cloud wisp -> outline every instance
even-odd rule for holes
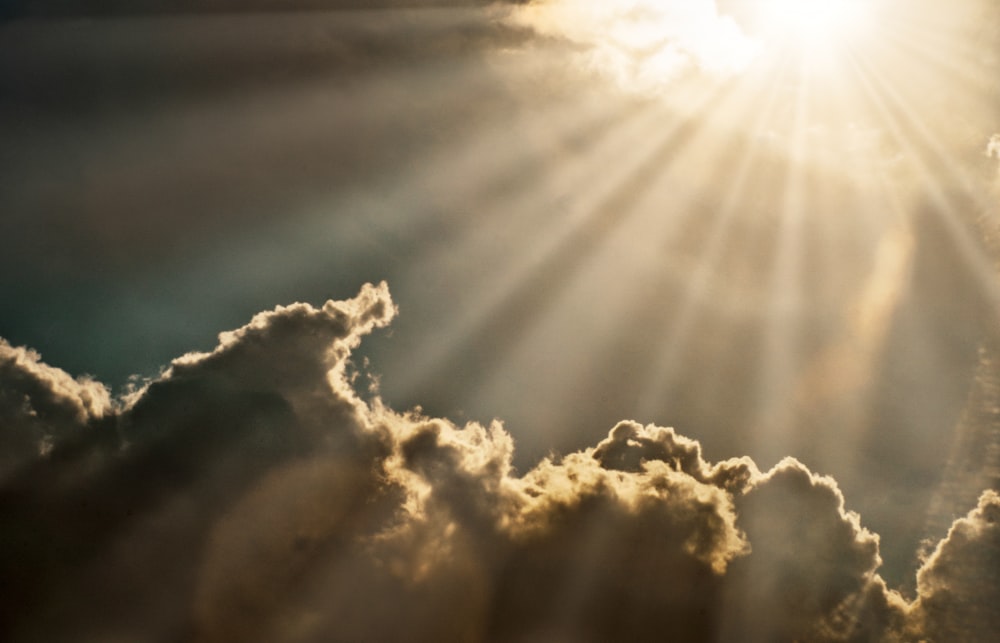
[[[699,443],[664,427],[621,421],[594,447],[543,461],[522,476],[512,468],[513,440],[500,423],[467,425],[388,409],[376,395],[360,395],[350,356],[365,334],[388,324],[397,312],[385,283],[365,286],[355,299],[322,305],[295,304],[259,314],[237,331],[223,333],[213,352],[184,355],[141,389],[113,403],[105,388],[43,364],[35,353],[2,344],[3,439],[27,446],[5,471],[0,500],[6,526],[0,571],[18,591],[5,600],[0,616],[5,640],[410,641],[645,640],[724,641],[986,641],[998,628],[999,495],[986,491],[970,514],[956,522],[918,572],[918,597],[908,603],[879,577],[879,538],[864,527],[833,479],[816,474],[791,457],[764,473],[747,457],[707,463]]]

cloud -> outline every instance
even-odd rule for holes
[[[986,156],[1000,160],[1000,134],[995,134],[990,137],[985,150]]]
[[[700,71],[723,77],[743,69],[755,55],[757,46],[730,17],[719,15],[714,2],[708,0],[652,2],[645,0],[613,0],[602,2],[583,0],[549,0],[529,4],[514,13],[517,22],[528,25],[542,34],[567,40],[581,46],[584,64],[614,78],[624,87],[645,92],[659,92],[673,81],[687,74]]]
[[[186,101],[237,92],[243,99],[282,87],[301,88],[302,83],[405,66],[409,69],[425,64],[478,55],[490,48],[515,46],[528,38],[528,30],[511,28],[503,22],[504,6],[428,11],[415,9],[396,11],[339,11],[337,3],[325,3],[325,11],[305,13],[290,10],[268,13],[247,4],[230,5],[223,15],[201,15],[212,4],[198,2],[167,20],[153,18],[89,20],[16,20],[5,24],[5,38],[0,47],[0,107],[30,116],[33,109],[56,114],[65,119],[86,118],[91,111],[155,105],[160,97]],[[128,2],[117,8],[107,2],[107,13],[173,12],[178,4],[156,1],[144,4]],[[76,11],[72,1],[64,6],[70,14]],[[94,8],[79,7],[86,16]]]
[[[724,640],[767,641],[790,640],[851,640],[858,625],[858,610],[878,582],[875,572],[881,561],[878,554],[878,537],[861,527],[859,516],[846,510],[843,496],[832,479],[814,474],[798,461],[788,458],[757,480],[749,491],[737,499],[737,511],[753,549],[750,555],[734,564],[729,580],[727,601],[731,608],[723,626]]]
[[[233,0],[14,0],[3,7],[0,17],[46,16],[101,16],[192,13],[234,13],[267,11],[280,12],[345,10],[399,8],[420,8],[485,6],[493,0]]]
[[[301,303],[258,315],[242,329],[223,334],[215,351],[186,355],[174,361],[162,376],[131,396],[117,413],[70,440],[56,439],[48,455],[23,468],[5,487],[0,500],[9,528],[0,560],[0,572],[20,589],[17,596],[5,602],[0,623],[16,622],[14,637],[58,640],[74,627],[99,639],[143,640],[185,625],[201,565],[200,552],[216,521],[273,469],[296,459],[332,453],[349,462],[373,462],[382,448],[378,434],[365,432],[360,403],[348,389],[343,369],[347,355],[364,333],[387,323],[395,313],[385,285],[364,287],[358,297],[346,302],[329,302],[319,309]],[[49,385],[30,395],[35,407],[54,399],[72,380],[49,369],[36,382]],[[19,405],[23,400],[4,398]]]
[[[838,641],[979,640],[997,629],[997,525],[1000,497],[988,491],[973,512],[959,520],[920,570],[917,601],[908,603],[879,577],[879,541],[850,510],[836,483],[789,457],[764,473],[748,457],[708,463],[697,442],[664,427],[621,421],[596,446],[541,462],[521,476],[512,467],[514,443],[500,423],[460,425],[417,412],[399,413],[355,393],[349,357],[364,335],[388,324],[397,311],[385,284],[365,286],[355,299],[318,306],[295,304],[259,314],[241,329],[222,334],[214,351],[180,356],[156,379],[113,407],[104,388],[41,364],[35,354],[4,345],[3,381],[2,415],[16,430],[30,408],[76,428],[83,438],[51,429],[52,446],[0,487],[0,507],[7,522],[0,572],[21,590],[2,606],[5,640],[351,641],[355,640],[512,641],[537,640]]]
[[[69,440],[90,424],[102,418],[111,411],[111,401],[108,390],[101,384],[87,377],[73,378],[63,371],[45,364],[38,353],[22,347],[14,347],[0,337],[0,450],[0,479],[47,452],[56,441]]]
[[[955,641],[984,642],[993,640],[1000,629],[1000,494],[988,489],[980,497],[977,507],[966,516],[955,521],[947,535],[930,555],[918,572],[917,579],[919,595],[915,610],[920,626],[933,641]]]
[[[1000,134],[993,134],[988,141],[985,150],[985,155],[990,158],[995,158],[998,162],[996,176],[994,183],[994,190],[996,193],[1000,193]]]

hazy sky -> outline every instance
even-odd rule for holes
[[[1000,168],[1000,12],[993,1],[554,0],[518,3],[304,0],[14,0],[0,8],[0,543],[0,637],[14,641],[552,641],[989,641],[1000,628],[1000,336],[997,332]]]

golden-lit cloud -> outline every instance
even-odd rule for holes
[[[767,66],[797,61],[810,67],[811,73],[820,73],[821,66],[845,62],[834,59],[858,55],[857,47],[863,40],[884,35],[877,32],[882,21],[890,19],[882,13],[882,0],[626,0],[600,2],[585,0],[540,0],[512,11],[516,23],[526,25],[545,35],[566,39],[580,46],[583,64],[615,78],[624,88],[662,94],[676,79],[698,75],[709,81],[724,82],[743,72],[762,59]],[[871,55],[871,48],[859,55]]]
[[[755,56],[758,46],[731,18],[719,14],[712,0],[612,0],[604,2],[585,0],[549,0],[526,5],[513,13],[515,22],[529,26],[541,33],[567,39],[581,46],[584,64],[609,75],[626,88],[660,93],[677,78],[692,73],[702,73],[719,78],[728,77],[744,69]]]
[[[698,443],[667,428],[623,420],[594,447],[543,461],[521,476],[512,468],[513,440],[501,425],[466,424],[388,409],[378,397],[364,399],[351,387],[350,355],[362,336],[390,322],[396,308],[385,286],[365,286],[356,299],[315,307],[300,303],[259,314],[245,327],[223,335],[213,352],[185,355],[116,410],[113,424],[80,424],[77,437],[58,437],[49,452],[38,454],[4,485],[1,499],[11,530],[0,569],[23,588],[4,608],[11,641],[73,637],[151,640],[182,632],[193,641],[507,640],[598,640],[773,641],[777,640],[890,641],[933,635],[936,640],[988,641],[996,626],[996,573],[997,495],[987,492],[970,516],[958,520],[919,573],[917,601],[908,603],[879,577],[879,537],[865,529],[833,479],[815,474],[791,457],[764,473],[748,457],[708,463]],[[38,365],[26,369],[45,374],[26,395],[31,402],[65,394],[66,380],[56,368]],[[8,369],[2,373],[4,390],[23,377]],[[23,402],[4,396],[4,414]]]
[[[932,641],[954,640],[986,641],[990,632],[995,634],[1000,626],[1000,585],[996,579],[997,555],[1000,550],[1000,495],[994,489],[982,492],[977,507],[953,523],[945,539],[940,542],[926,560],[917,575],[918,599],[915,605],[916,629],[921,629]]]
[[[56,442],[75,439],[87,426],[102,419],[113,411],[110,394],[106,387],[90,378],[74,378],[60,369],[49,366],[42,362],[37,352],[20,347],[13,347],[4,339],[0,338],[0,442],[0,482],[51,449]]]

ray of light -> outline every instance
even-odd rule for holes
[[[353,291],[365,264],[347,265],[351,257],[330,257],[330,237],[356,238],[359,244],[337,243],[363,257],[372,246],[371,218],[357,215],[379,198],[368,198],[417,165],[416,158],[481,124],[501,122],[509,110],[501,84],[475,46],[435,44],[435,54],[402,61],[393,35],[381,34],[373,51],[351,49],[365,43],[339,37],[357,26],[340,27],[342,16],[296,16],[270,20],[212,18],[206,26],[191,18],[15,24],[0,46],[16,50],[18,27],[38,37],[35,66],[20,63],[40,77],[24,91],[39,113],[23,119],[0,120],[3,131],[17,130],[19,122],[40,132],[37,148],[8,167],[26,167],[27,180],[10,181],[14,200],[29,204],[23,211],[76,233],[66,245],[53,249],[49,229],[30,238],[55,257],[37,270],[45,284],[30,296],[52,306],[68,291],[99,291],[112,305],[85,304],[85,314],[66,322],[101,334],[114,327],[130,351],[152,361],[146,369],[192,346],[205,346],[215,332],[278,300],[311,299]],[[60,83],[59,56],[77,47],[79,79]],[[123,381],[121,359],[98,357],[83,368],[111,369]],[[427,220],[399,216],[409,205],[401,198],[391,215],[418,230]],[[439,28],[415,28],[418,34],[461,31],[452,20]],[[366,14],[369,28],[385,29],[386,14]],[[0,234],[21,228],[12,217],[0,222]],[[256,40],[275,59],[262,62],[253,49]],[[102,91],[82,99],[77,93],[95,83]],[[71,333],[52,332],[56,342],[68,343]],[[155,55],[159,49],[178,54],[161,61]],[[0,56],[4,75],[14,59]],[[193,316],[210,298],[216,305]],[[296,73],[303,55],[308,73]],[[411,19],[424,25],[424,11]],[[109,284],[108,274],[124,277]],[[441,126],[425,128],[428,118]]]
[[[625,337],[635,341],[639,317],[649,308],[666,311],[672,304],[676,284],[655,285],[652,279],[635,278],[657,268],[664,273],[664,257],[695,251],[690,245],[699,243],[697,229],[709,225],[713,214],[701,203],[707,188],[718,190],[718,185],[706,185],[712,176],[704,171],[721,156],[728,159],[731,151],[702,128],[668,168],[630,208],[620,224],[611,228],[554,298],[552,314],[542,316],[522,335],[480,391],[486,400],[503,390],[503,395],[527,404],[534,388],[525,382],[538,380],[538,388],[547,391],[530,418],[546,428],[548,433],[563,433],[572,422],[566,411],[605,399],[604,408],[594,408],[594,430],[618,419],[610,415],[635,414],[634,406],[613,411],[608,409],[624,399],[634,398],[635,392],[627,389],[643,384],[642,367],[629,367],[628,373],[612,376],[621,366],[621,353],[606,360],[594,356],[599,344]],[[577,315],[567,328],[566,310],[586,310],[586,315]],[[644,328],[642,336],[657,338],[663,327]],[[579,351],[579,342],[584,341],[594,350]],[[629,354],[628,363],[649,361]],[[668,262],[686,266],[686,261],[676,257]],[[581,431],[577,428],[581,446],[586,442]],[[545,358],[557,354],[559,359]]]
[[[634,113],[623,112],[613,127],[588,138],[587,144],[564,162],[545,166],[544,170],[530,175],[530,190],[521,189],[505,198],[489,203],[475,215],[476,227],[470,229],[474,236],[467,239],[464,248],[439,248],[436,253],[431,250],[420,259],[414,274],[443,270],[454,279],[468,279],[467,255],[491,250],[496,234],[513,224],[527,240],[518,256],[494,258],[501,266],[483,265],[483,274],[475,279],[477,284],[471,301],[465,301],[460,314],[430,332],[416,354],[410,357],[414,366],[412,380],[401,380],[396,383],[403,397],[410,398],[413,390],[427,377],[427,370],[447,359],[455,348],[456,338],[488,323],[497,297],[504,293],[514,292],[537,269],[537,265],[567,233],[569,222],[578,216],[583,204],[594,198],[593,191],[605,190],[607,184],[622,180],[620,166],[611,172],[595,158],[628,158],[642,148],[656,122],[654,110],[640,105]],[[461,271],[456,266],[467,266]]]
[[[974,382],[963,414],[955,428],[955,435],[939,486],[933,495],[927,509],[924,529],[925,545],[935,542],[944,536],[955,519],[962,516],[969,508],[975,506],[976,500],[984,489],[1000,490],[1000,381],[998,377],[1000,366],[997,362],[998,347],[995,338],[981,349]],[[921,552],[924,556],[930,552]]]
[[[484,131],[497,131],[510,116],[500,104],[482,111],[473,124],[461,119],[448,134],[459,142],[454,144],[429,137],[411,150],[401,150],[398,157],[372,159],[370,172],[363,156],[345,175],[360,188],[327,183],[304,190],[285,211],[282,234],[300,237],[302,251],[290,253],[289,261],[269,264],[262,278],[281,281],[316,258],[314,253],[304,251],[332,236],[366,234],[364,226],[375,226],[400,238],[426,236],[422,229],[429,225],[426,199],[417,199],[418,208],[407,204],[427,193],[421,191],[447,172],[448,154],[468,156],[483,153],[479,131],[484,124],[495,123]],[[486,101],[494,100],[488,84],[466,83],[477,75],[478,67],[457,63],[407,71],[404,78],[395,75],[367,80],[368,92],[358,87],[348,95],[322,85],[312,84],[301,93],[283,93],[285,97],[278,103],[269,101],[262,106],[264,112],[281,111],[291,123],[271,124],[271,131],[261,132],[257,146],[267,155],[287,158],[290,172],[295,173],[300,162],[321,167],[339,163],[339,159],[312,158],[340,138],[369,135],[369,130],[382,129],[387,121],[406,129],[411,110],[432,111],[447,109],[460,96],[475,102],[478,93]],[[469,164],[453,175],[455,183],[476,187],[493,177],[478,176],[484,168],[516,162],[514,158],[495,153],[479,164]],[[418,106],[396,100],[411,83],[422,85],[435,97]],[[357,113],[357,104],[376,105],[360,118],[350,118],[344,112]],[[242,147],[234,135],[229,143],[236,147],[228,153],[223,145],[222,153],[238,157]],[[231,125],[234,133],[255,122],[256,115],[249,115],[247,121]],[[425,162],[415,168],[407,160],[418,152]],[[340,116],[352,121],[354,133],[345,133]],[[362,219],[351,213],[366,210],[373,216]],[[344,176],[336,166],[331,171],[335,181]],[[356,252],[366,252],[362,238]],[[250,229],[244,234],[259,235],[258,229]],[[243,247],[251,262],[253,250]],[[391,137],[394,133],[388,130],[378,136]],[[260,240],[270,245],[274,238]]]
[[[556,92],[543,108],[532,109],[531,116],[512,119],[510,107],[495,100],[485,85],[483,96],[495,105],[479,112],[475,120],[455,126],[442,141],[429,140],[426,148],[419,148],[421,164],[405,164],[344,190],[329,190],[319,198],[306,195],[292,222],[284,222],[281,233],[263,236],[251,229],[231,262],[244,267],[233,271],[235,275],[256,274],[256,267],[265,271],[253,285],[285,283],[293,274],[301,284],[303,275],[315,274],[317,279],[329,280],[329,262],[343,263],[345,273],[362,263],[372,250],[372,244],[391,238],[397,241],[388,266],[416,262],[410,274],[425,275],[422,265],[428,253],[439,253],[443,260],[437,267],[453,273],[456,259],[464,259],[466,268],[480,261],[493,262],[504,260],[484,253],[477,258],[467,256],[470,251],[482,252],[485,248],[462,235],[471,234],[498,249],[504,236],[527,234],[527,227],[538,223],[538,217],[511,202],[514,194],[529,192],[537,199],[556,199],[561,191],[568,191],[568,184],[556,185],[548,195],[527,190],[539,175],[538,164],[547,163],[564,148],[590,144],[590,139],[615,125],[607,106],[596,94],[586,101],[579,93]],[[467,86],[463,78],[478,71],[477,67],[458,66],[443,68],[437,65],[424,71],[434,78],[420,79],[420,68],[406,73],[421,84],[446,80],[440,102],[427,104],[427,109],[445,109],[459,94],[474,102],[477,83]],[[470,212],[482,208],[477,200],[512,206],[506,219],[494,208],[475,218]],[[325,248],[332,237],[346,251],[331,258]],[[280,261],[261,263],[260,256],[277,252],[283,255]],[[404,84],[394,91],[406,92],[405,80],[389,76],[390,85]],[[529,139],[526,145],[511,145],[511,134]],[[353,103],[362,102],[367,93],[355,89]],[[402,102],[400,118],[405,119],[408,105]],[[368,278],[383,278],[377,273]]]
[[[682,300],[672,305],[674,309],[670,325],[663,328],[659,347],[649,376],[642,378],[646,383],[638,401],[640,417],[651,417],[663,408],[664,400],[682,366],[681,351],[696,323],[700,309],[711,290],[709,282],[720,279],[722,254],[728,248],[734,220],[745,205],[742,201],[746,190],[750,172],[760,151],[758,135],[773,116],[781,84],[776,80],[771,82],[759,107],[748,98],[744,99],[756,113],[748,128],[732,147],[719,149],[719,166],[707,176],[707,184],[701,187],[708,193],[716,192],[724,184],[726,195],[715,211],[705,244],[699,247],[699,254]],[[671,271],[665,273],[662,266],[656,266],[661,279]]]
[[[805,198],[804,172],[808,147],[807,135],[811,122],[809,110],[811,77],[803,73],[796,82],[788,131],[791,137],[790,159],[774,189],[781,189],[781,194],[774,220],[775,234],[768,289],[766,295],[762,361],[758,369],[759,377],[756,383],[757,405],[750,423],[755,437],[766,451],[776,458],[788,452],[789,428],[793,420],[787,399],[793,389],[802,338],[800,317],[803,311],[803,238],[807,204]]]
[[[871,159],[873,151],[863,140],[838,145],[834,152],[839,178],[835,185],[828,180],[812,185],[810,204],[814,209],[806,224],[815,236],[809,245],[818,273],[810,281],[816,288],[836,288],[835,281],[843,278],[845,258],[845,249],[870,266],[842,312],[836,310],[836,318],[825,322],[833,326],[830,339],[804,362],[790,401],[797,425],[818,429],[814,433],[807,429],[799,431],[797,449],[843,468],[856,466],[859,442],[864,438],[872,380],[893,313],[907,279],[913,242],[903,223],[903,201],[877,161]],[[859,123],[867,123],[871,118],[860,110],[854,79],[844,72],[828,79],[817,106],[826,137],[817,144],[824,145],[831,137],[855,134]],[[822,427],[837,425],[836,439],[829,439]],[[849,195],[835,193],[838,188],[851,191]],[[861,253],[850,246],[866,249]]]
[[[946,147],[912,109],[908,108],[888,77],[869,67],[858,67],[867,97],[876,112],[881,114],[882,122],[891,134],[896,145],[906,152],[907,158],[920,180],[924,198],[931,207],[926,213],[941,220],[937,223],[957,250],[964,267],[974,278],[983,297],[983,304],[992,310],[994,315],[1000,314],[1000,287],[995,278],[995,269],[985,251],[984,245],[973,236],[976,231],[975,218],[990,209],[988,203],[989,195],[975,186],[960,168],[964,166]]]
[[[926,90],[934,79],[933,90],[961,105],[977,92],[977,78],[962,73],[953,80],[947,74],[962,56],[955,43],[955,32],[941,42],[945,63],[933,63],[938,69],[921,77],[907,63],[907,57],[922,58],[917,42],[921,35],[940,30],[928,29],[894,40],[894,49],[882,53],[876,61],[854,60],[861,99],[887,132],[921,185],[919,194],[900,193],[897,187],[889,188],[897,199],[907,200],[910,212],[901,219],[917,234],[917,246],[930,245],[935,256],[923,258],[931,266],[924,271],[925,288],[947,288],[951,332],[963,332],[967,343],[991,337],[1000,301],[995,269],[980,236],[984,233],[976,219],[990,214],[988,190],[976,186],[976,179],[962,170],[969,164],[935,132],[947,132],[952,123],[938,123],[947,116],[934,105],[921,104],[920,87]],[[991,357],[984,354],[963,416],[952,429],[950,453],[938,487],[927,506],[922,536],[932,539],[941,537],[954,517],[965,513],[996,470],[996,437],[991,417],[994,396]],[[929,368],[935,368],[938,356],[915,340],[914,349],[922,352]],[[941,373],[941,377],[962,378],[965,374]],[[920,561],[916,554],[910,558],[910,566]],[[940,426],[935,428],[944,432],[950,427]]]
[[[509,350],[552,304],[555,297],[591,259],[612,231],[625,224],[652,185],[678,160],[700,128],[700,121],[695,118],[677,120],[675,116],[667,127],[654,127],[657,137],[650,137],[648,127],[638,149],[630,153],[628,161],[615,168],[615,179],[604,181],[605,187],[593,191],[591,197],[580,199],[550,247],[537,250],[526,275],[515,277],[512,290],[493,293],[495,297],[478,325],[458,331],[459,340],[450,346],[451,357],[436,367],[422,383],[424,388],[431,388],[435,378],[453,371],[472,347],[477,347],[477,358],[492,364]],[[707,97],[705,107],[714,106],[723,101],[718,97]],[[485,337],[492,338],[488,346],[483,346]]]

